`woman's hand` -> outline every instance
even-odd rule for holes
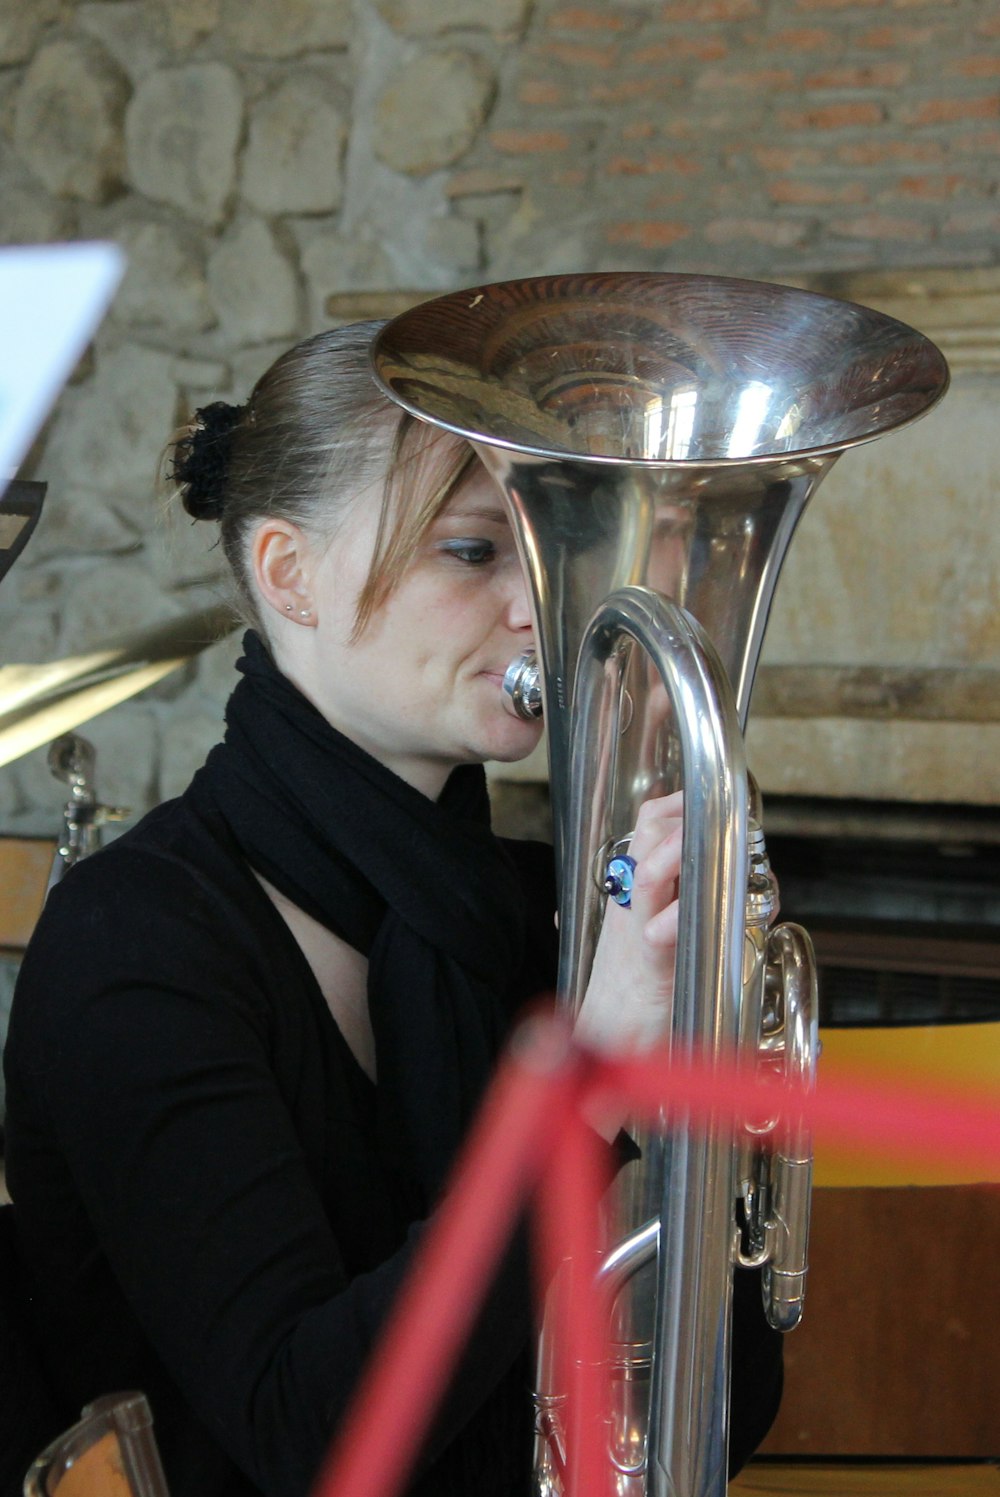
[[[628,853],[635,863],[630,909],[608,901],[587,991],[576,1021],[575,1033],[585,1043],[608,1052],[640,1051],[666,1038],[671,1018],[678,922],[677,886],[680,869],[682,832],[682,794],[678,793],[649,799],[640,808]]]

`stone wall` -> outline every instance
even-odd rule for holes
[[[25,473],[50,482],[43,523],[0,591],[0,661],[43,661],[193,610],[218,596],[217,558],[202,532],[159,512],[152,476],[177,418],[218,395],[239,397],[280,348],[359,306],[385,310],[396,295],[566,268],[681,269],[796,279],[898,267],[961,267],[988,277],[1000,259],[1000,19],[980,0],[619,0],[579,5],[533,0],[0,0],[0,232],[7,243],[106,236],[126,247],[130,269],[109,316],[39,442]],[[964,364],[952,397],[915,444],[913,484],[900,480],[881,458],[844,460],[810,516],[822,564],[801,570],[775,623],[773,657],[785,665],[997,668],[997,561],[987,522],[988,464],[977,444],[993,440],[994,368]],[[180,787],[217,733],[235,645],[231,640],[91,724],[105,797],[139,810]],[[996,769],[976,778],[983,726],[949,725],[963,740],[960,777],[912,774],[908,748],[874,754],[880,773],[859,781],[860,747],[846,753],[826,715],[812,723],[807,773],[794,736],[767,745],[768,774],[786,788],[938,798],[1000,800]],[[0,828],[53,831],[62,797],[39,751],[0,771]],[[812,613],[817,581],[854,569],[860,574],[843,614],[831,600]],[[869,547],[871,486],[895,508]],[[887,581],[915,566],[918,586],[885,603]],[[942,494],[935,462],[946,447],[957,465]],[[958,603],[962,623],[952,626],[937,601],[945,592]]]

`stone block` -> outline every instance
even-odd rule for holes
[[[78,25],[96,39],[115,59],[134,85],[157,68],[169,62],[169,54],[158,18],[142,0],[88,0],[88,3],[77,3],[74,18]]]
[[[140,83],[127,110],[125,128],[129,179],[138,191],[152,199],[172,205],[191,218],[213,225],[222,221],[235,179],[237,151],[242,129],[243,101],[239,80],[233,69],[221,63],[208,62],[158,70]]]
[[[216,710],[220,712],[239,679],[235,669],[236,661],[242,656],[244,627],[239,624],[233,632],[199,655],[197,663],[197,688],[199,695],[216,705]]]
[[[61,475],[50,491],[40,522],[31,542],[32,559],[67,558],[82,555],[101,557],[136,550],[142,542],[138,529],[124,521],[106,497],[72,484]]]
[[[229,359],[232,372],[231,395],[224,397],[235,401],[244,401],[256,383],[274,361],[288,350],[293,340],[286,337],[261,344],[254,343],[247,347],[236,349]]]
[[[879,722],[836,719],[754,719],[752,713],[748,731],[748,760],[766,798],[770,794],[815,796],[860,800],[1000,805],[1000,726],[967,723]]]
[[[190,590],[196,585],[215,581],[229,575],[223,552],[218,544],[218,528],[215,524],[194,521],[184,510],[179,498],[169,497],[161,506],[155,531],[151,536],[147,548],[147,562],[159,584],[173,592],[180,588],[185,589],[185,604],[191,604]]]
[[[135,327],[163,328],[178,333],[201,331],[213,325],[215,314],[208,291],[200,239],[182,226],[177,227],[157,222],[142,222],[125,225],[117,238],[127,257],[127,271],[112,305],[111,315],[118,322]]]
[[[330,100],[329,89],[318,76],[299,75],[291,77],[254,106],[244,157],[241,188],[243,198],[264,214],[320,214],[336,210],[342,199],[341,160],[348,130],[340,113]]]
[[[174,359],[171,366],[172,376],[182,391],[211,392],[223,391],[229,388],[231,371],[228,364],[220,360],[181,356]],[[196,404],[206,403],[199,398]],[[216,392],[212,398],[219,398]]]
[[[221,740],[224,730],[223,705],[221,701],[218,710],[180,711],[171,714],[164,726],[161,753],[159,792],[162,798],[173,797],[183,792],[213,746]]]
[[[25,0],[0,0],[0,66],[24,63],[30,59],[45,28],[67,10],[66,0]]]
[[[162,7],[162,23],[168,43],[176,51],[183,52],[217,30],[220,18],[221,0],[166,0]]]
[[[52,243],[71,238],[75,230],[75,214],[73,206],[65,199],[53,198],[26,186],[4,186],[2,190],[3,212],[0,216],[0,245]]]
[[[245,0],[222,0],[219,34],[221,40],[250,55],[271,58],[289,58],[331,49],[346,49],[351,39],[352,25],[352,0],[253,0],[252,5]]]
[[[181,612],[180,605],[158,588],[150,571],[136,560],[122,558],[108,560],[79,577],[68,587],[63,616],[64,648],[68,654],[95,646],[176,616]]]
[[[312,238],[301,251],[300,262],[307,289],[309,330],[318,330],[330,324],[327,304],[330,297],[346,290],[390,289],[397,283],[393,267],[380,242],[362,232],[349,237],[327,233]]]
[[[481,57],[465,51],[451,50],[422,54],[403,64],[389,81],[376,106],[374,148],[378,157],[395,171],[418,176],[446,167],[461,158],[473,143],[486,120],[495,95],[495,79],[489,66]]]
[[[4,619],[2,626],[2,653],[0,657],[0,664],[21,663],[44,663],[55,657],[57,632],[54,614],[34,610],[17,614],[12,618]]]
[[[299,326],[299,292],[294,268],[266,223],[259,218],[248,218],[236,224],[211,255],[208,266],[208,283],[220,321],[234,343],[259,343],[271,339],[294,338]]]
[[[87,37],[52,41],[36,54],[24,77],[15,112],[14,139],[19,154],[52,195],[103,204],[121,189],[124,167],[123,117],[131,88],[125,74],[101,45]]]
[[[778,585],[765,648],[768,663],[906,666],[997,666],[1000,662],[1000,538],[985,516],[985,497],[995,490],[996,390],[993,381],[958,377],[939,406],[915,425],[843,454],[806,508]]]
[[[460,272],[476,272],[482,267],[482,239],[478,222],[467,219],[451,216],[433,220],[428,227],[426,241],[428,252],[437,263]]]
[[[127,517],[140,533],[152,524],[159,457],[177,420],[177,390],[171,371],[171,356],[131,344],[101,351],[93,377],[64,396],[45,454],[44,475],[53,483],[40,526],[72,496],[97,495],[118,498]]]
[[[436,0],[432,5],[423,0],[376,0],[377,9],[385,21],[395,30],[407,36],[417,37],[439,35],[458,29],[475,29],[504,34],[518,33],[525,27],[531,8],[531,0]]]

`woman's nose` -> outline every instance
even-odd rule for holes
[[[517,630],[531,629],[532,625],[529,586],[519,564],[512,580],[508,608],[508,623],[511,628]]]

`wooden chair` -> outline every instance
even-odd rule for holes
[[[110,1395],[86,1407],[79,1422],[53,1442],[35,1459],[24,1480],[23,1497],[169,1497],[152,1429],[152,1417],[145,1395],[134,1392]]]

